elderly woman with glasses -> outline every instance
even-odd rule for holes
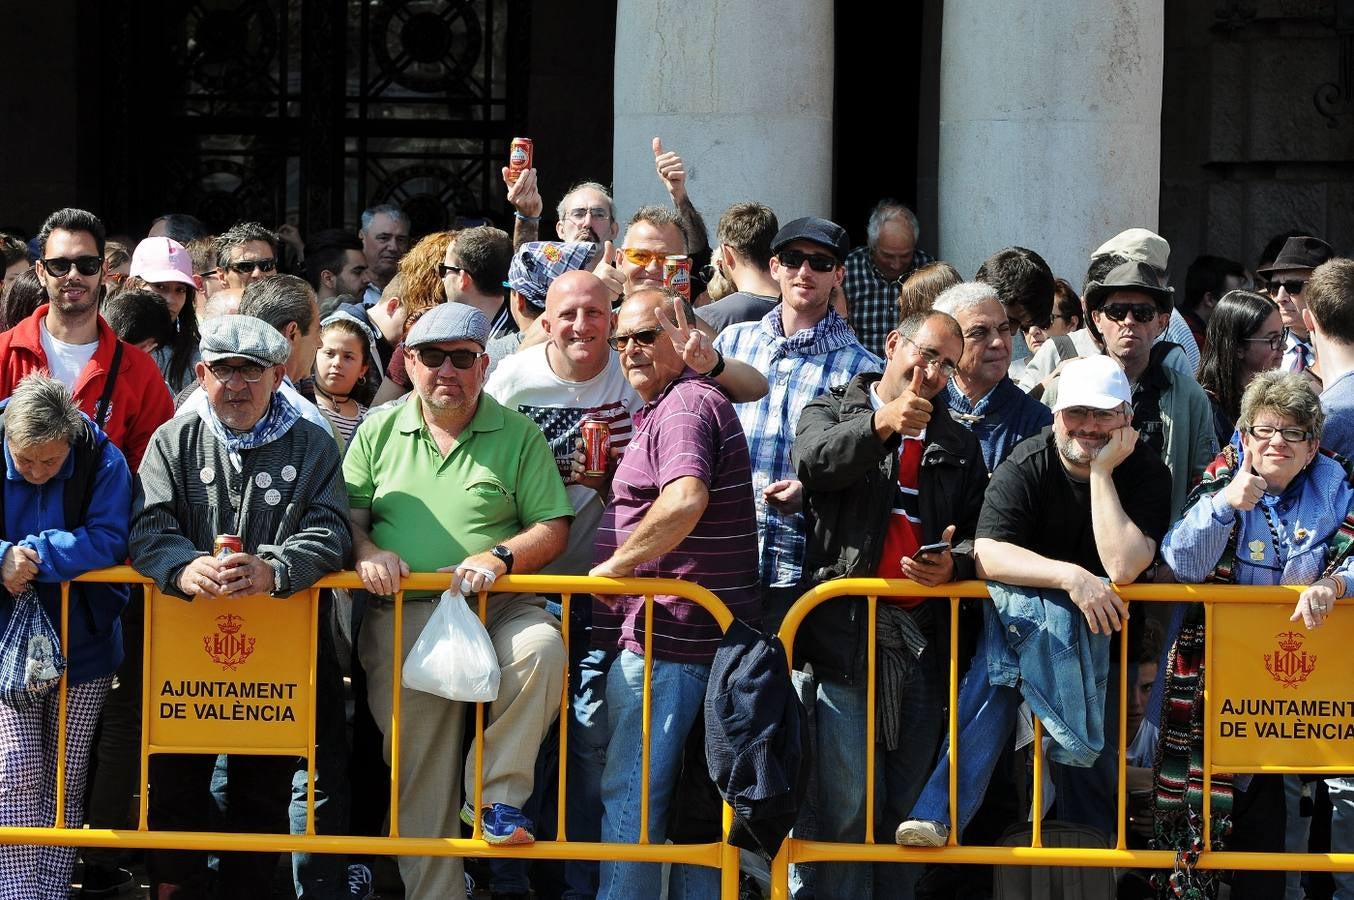
[[[132,496],[131,475],[122,454],[81,411],[63,384],[43,373],[32,373],[19,382],[3,410],[3,459],[6,477],[0,484],[0,582],[0,634],[8,627],[18,600],[32,590],[58,634],[62,626],[61,582],[121,562],[127,556]],[[60,816],[66,827],[77,829],[82,825],[87,764],[96,724],[123,655],[120,616],[129,596],[126,585],[80,584],[71,586],[62,651],[67,661],[64,807]],[[55,785],[57,777],[59,693],[52,690],[24,709],[0,705],[0,826],[51,827],[57,820]],[[0,897],[66,898],[76,848],[0,843]]]
[[[1225,294],[1215,306],[1208,323],[1198,381],[1209,398],[1214,418],[1214,428],[1220,447],[1231,441],[1240,412],[1242,393],[1258,374],[1278,367],[1282,358],[1287,335],[1279,309],[1265,297],[1249,291],[1233,290]]]

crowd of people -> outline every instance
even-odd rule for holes
[[[791,648],[813,749],[795,776],[795,836],[847,843],[866,839],[866,754],[874,757],[874,834],[909,847],[994,843],[1036,815],[1087,830],[1107,847],[1125,830],[1133,847],[1307,850],[1312,798],[1326,799],[1331,850],[1354,851],[1354,777],[1214,776],[1214,834],[1199,835],[1198,796],[1183,789],[1198,737],[1204,617],[1188,604],[1132,610],[1111,585],[1172,581],[1304,586],[1292,620],[1320,628],[1349,594],[1354,438],[1354,263],[1312,234],[1280,234],[1254,269],[1211,255],[1191,263],[1183,292],[1169,284],[1169,243],[1144,227],[1106,236],[1081,272],[1054,273],[1035,249],[997,248],[971,277],[921,251],[918,218],[896,200],[880,201],[857,248],[840,224],[812,215],[784,223],[763,203],[735,203],[720,215],[711,244],[680,156],[654,139],[654,167],[671,199],[621,217],[605,185],[582,181],[557,203],[555,240],[542,240],[536,170],[503,174],[513,233],[487,224],[413,237],[406,213],[390,204],[364,210],[357,234],[238,223],[214,236],[189,214],[161,216],[138,242],[111,240],[95,214],[71,207],[52,212],[31,241],[1,234],[0,428],[8,474],[0,494],[0,632],[30,587],[54,622],[61,614],[59,581],[126,560],[167,596],[202,603],[258,594],[286,598],[345,568],[359,573],[362,591],[322,593],[317,666],[314,830],[321,834],[387,834],[397,590],[410,572],[442,572],[469,597],[520,573],[684,578],[712,591],[743,624],[773,634],[805,590],[835,579],[987,580],[991,598],[961,608],[958,709],[946,709],[951,618],[945,599],[881,597],[871,624],[865,597],[829,599],[806,615]],[[457,836],[469,825],[493,846],[553,839],[559,803],[570,841],[682,841],[705,770],[701,741],[722,629],[694,602],[659,594],[648,626],[643,596],[560,597],[492,592],[485,625],[502,673],[497,698],[484,707],[482,804],[476,809],[474,714],[467,704],[400,687],[398,830],[402,836]],[[139,781],[144,598],[140,589],[88,584],[71,589],[64,823],[131,828],[131,797],[147,789],[151,830],[307,831],[307,764],[290,757],[157,754]],[[492,897],[715,897],[716,872],[696,866],[498,858],[487,871]],[[55,820],[56,694],[25,711],[0,705],[0,825],[45,825]],[[992,888],[986,868],[842,863],[792,867],[797,898],[984,896]],[[265,890],[276,855],[152,849],[145,859],[155,898],[239,897]],[[73,847],[0,845],[0,899],[66,898],[77,856]],[[1176,883],[1127,874],[1119,897],[1164,896],[1183,883],[1209,897],[1228,881],[1234,897],[1303,897],[1303,872],[1198,873],[1185,866]],[[297,897],[372,897],[371,860],[293,853],[290,866]],[[404,896],[418,900],[459,897],[469,882],[459,856],[399,857]],[[1049,736],[1046,809],[1030,810],[1018,723],[1036,715]],[[80,852],[82,896],[115,896],[129,877],[114,849]],[[1117,809],[1119,655],[1129,654],[1129,787],[1147,801]],[[399,647],[410,648],[434,611],[440,592],[405,592]],[[958,717],[958,796],[950,819],[948,715]],[[585,453],[588,422],[606,423],[602,466]],[[675,255],[693,261],[685,292],[664,267]],[[641,783],[645,703],[651,715],[647,786]],[[238,551],[214,553],[220,534],[239,535]],[[567,795],[555,797],[558,766],[567,766]]]

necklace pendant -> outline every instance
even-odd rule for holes
[[[1248,543],[1248,548],[1250,552],[1250,559],[1256,562],[1263,561],[1265,556],[1264,552],[1265,548],[1265,544],[1259,540],[1254,540]]]

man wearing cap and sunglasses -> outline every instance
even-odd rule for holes
[[[404,350],[414,393],[405,401],[371,413],[357,431],[344,462],[355,545],[356,570],[371,596],[357,647],[368,678],[368,698],[375,721],[389,740],[395,651],[393,595],[408,572],[448,572],[470,598],[505,574],[537,572],[565,549],[573,510],[548,445],[534,422],[481,391],[487,369],[488,318],[467,304],[447,303],[433,307],[409,330]],[[451,837],[459,833],[457,818],[482,821],[484,839],[493,844],[533,843],[533,822],[520,811],[532,792],[537,749],[558,714],[565,659],[559,624],[536,595],[499,593],[490,596],[486,626],[503,672],[497,699],[487,707],[482,811],[462,806],[459,788],[464,774],[466,800],[474,797],[474,766],[462,768],[461,739],[468,705],[401,688],[399,828],[407,836]],[[460,857],[401,857],[400,868],[408,899],[459,897],[464,888]],[[407,592],[400,645],[407,653],[431,615],[438,592]]]
[[[757,402],[739,403],[736,407],[751,453],[761,559],[760,572],[767,632],[775,630],[799,591],[806,540],[800,483],[795,477],[790,452],[801,409],[811,400],[863,373],[882,371],[883,361],[862,347],[847,322],[831,307],[831,292],[842,283],[850,239],[839,224],[817,217],[802,217],[783,226],[772,241],[771,273],[779,284],[781,301],[758,321],[735,324],[721,332],[714,345],[726,358],[741,360],[765,374],[771,390]]]
[[[1194,380],[1161,363],[1165,352],[1152,346],[1171,307],[1173,289],[1167,286],[1162,272],[1148,263],[1128,262],[1111,269],[1101,282],[1090,282],[1084,297],[1091,325],[1102,335],[1106,354],[1122,367],[1132,388],[1133,424],[1146,444],[1159,454],[1171,473],[1171,520],[1180,517],[1188,491],[1218,451],[1208,397]],[[1057,410],[1059,388],[1065,388],[1065,374],[1046,389],[1043,402]]]
[[[103,290],[105,233],[103,223],[90,212],[67,207],[50,214],[37,238],[43,250],[35,268],[50,302],[38,307],[32,316],[0,335],[0,398],[7,397],[24,376],[35,370],[46,370],[69,389],[83,411],[93,419],[124,454],[135,472],[154,430],[173,415],[173,401],[156,364],[146,352],[121,342],[97,311]]]
[[[1288,238],[1278,256],[1270,265],[1257,269],[1257,274],[1265,278],[1267,283],[1266,290],[1279,309],[1287,335],[1283,359],[1279,367],[1285,371],[1308,373],[1308,377],[1316,380],[1316,390],[1320,393],[1320,381],[1315,372],[1309,372],[1316,361],[1309,328],[1303,314],[1307,307],[1303,297],[1306,285],[1314,269],[1334,256],[1332,247],[1323,240],[1308,235]]]
[[[234,225],[216,238],[215,243],[217,270],[215,275],[224,287],[242,290],[251,283],[271,276],[277,272],[278,239],[275,233],[256,222],[242,222]]]

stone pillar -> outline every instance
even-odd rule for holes
[[[678,151],[687,167],[689,192],[713,233],[719,215],[730,203],[755,199],[773,208],[782,222],[804,215],[830,216],[832,196],[832,130],[834,51],[833,6],[820,0],[787,0],[772,7],[714,0],[617,0],[614,91],[614,189],[622,224],[641,205],[670,199],[653,167],[652,137],[662,137],[664,149]]]
[[[1017,0],[995,6],[987,0],[945,0],[940,87],[939,252],[968,278],[986,257],[1003,246],[1018,244],[1041,252],[1053,270],[1080,290],[1090,251],[1127,226],[1158,227],[1163,55],[1163,0]]]

